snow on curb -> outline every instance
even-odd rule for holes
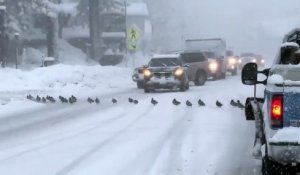
[[[91,88],[117,88],[132,83],[130,78],[132,71],[131,69],[127,69],[116,67],[87,66],[78,66],[64,65],[60,64],[55,66],[39,68],[31,71],[26,71],[11,69],[10,68],[0,69],[0,91],[30,90],[57,90],[68,87],[71,88],[82,88],[86,87]]]

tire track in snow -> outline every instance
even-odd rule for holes
[[[184,169],[184,161],[185,159],[182,154],[182,150],[184,143],[185,138],[190,124],[192,121],[194,116],[193,114],[195,110],[192,108],[188,108],[184,114],[180,115],[181,120],[176,123],[168,132],[163,140],[163,142],[160,146],[161,150],[154,155],[156,155],[154,159],[152,161],[151,165],[148,170],[149,174],[151,174],[155,175],[158,173],[156,168],[155,167],[157,162],[163,161],[159,159],[164,159],[164,155],[162,158],[161,156],[163,152],[169,149],[169,153],[166,158],[167,158],[167,163],[166,161],[164,167],[161,167],[160,171],[165,171],[164,175],[175,175],[179,173],[183,173]],[[173,114],[178,114],[178,112],[177,112]]]
[[[57,175],[64,175],[68,174],[79,165],[91,156],[102,148],[102,147],[111,142],[122,136],[125,132],[127,130],[139,121],[146,116],[146,114],[150,112],[150,111],[154,109],[152,108],[153,107],[149,108],[145,111],[144,111],[140,114],[138,116],[135,120],[128,125],[124,127],[109,138],[104,141],[101,142],[97,145],[85,153],[80,156],[75,160],[73,161],[67,166],[62,169],[56,173],[54,174]],[[130,115],[131,114],[126,114],[126,116]]]
[[[171,151],[168,155],[168,162],[162,162],[167,164],[165,168],[169,171],[170,175],[174,175],[173,173],[178,169],[173,167],[173,165],[178,163],[181,159],[181,155],[177,155],[180,153],[180,149],[181,145],[179,144],[181,140],[180,137],[184,135],[185,126],[182,126],[189,120],[186,116],[191,112],[189,108],[187,112],[180,107],[175,107],[175,109],[169,117],[177,119],[162,133],[146,147],[142,149],[145,151],[138,151],[144,155],[139,154],[135,154],[133,158],[124,165],[123,166],[124,168],[118,171],[116,174],[121,174],[126,171],[129,174],[136,174],[140,167],[145,171],[138,173],[147,174],[152,174],[150,173],[157,162],[161,158],[161,154],[165,153],[166,150]],[[136,162],[140,162],[139,168],[136,167]],[[141,163],[141,157],[143,157],[144,166]],[[181,132],[183,133],[178,136],[176,135]],[[156,150],[150,152],[148,150]],[[158,174],[154,171],[154,175]],[[135,172],[130,171],[136,171]]]
[[[73,132],[70,135],[62,137],[58,139],[55,139],[49,143],[38,146],[18,153],[0,160],[0,163],[6,161],[22,156],[23,156],[26,154],[27,154],[38,151],[48,148],[48,147],[56,144],[57,143],[61,143],[65,142],[82,135],[87,134],[97,129],[99,129],[99,126],[106,125],[108,125],[115,122],[119,119],[119,121],[124,114],[119,114],[119,115],[101,122],[98,124],[97,125],[93,124],[93,126],[83,129],[74,133],[74,129],[73,129],[68,132]],[[35,140],[34,141],[30,141],[30,143],[25,143],[14,146],[17,147],[21,147],[27,144],[32,144],[33,142],[37,142],[41,141],[45,139],[50,139],[50,137],[54,137],[61,134],[55,134],[55,135]],[[14,147],[9,147],[5,149],[1,149],[1,151],[4,151],[12,148]]]

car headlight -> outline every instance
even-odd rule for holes
[[[174,76],[178,76],[178,77],[183,75],[184,74],[184,70],[181,68],[177,68],[179,69],[176,69],[174,74],[176,75]]]
[[[242,60],[240,59],[237,61],[240,63],[242,63]]]
[[[265,60],[261,60],[261,63],[265,63]]]
[[[150,70],[146,69],[145,69],[143,73],[145,77],[150,77],[152,74]]]
[[[229,64],[232,65],[236,64],[236,59],[232,58],[229,59]]]
[[[252,62],[255,63],[258,61],[255,59],[253,59]]]
[[[215,62],[211,62],[209,65],[209,67],[210,71],[211,71],[215,72],[218,68],[218,64]]]

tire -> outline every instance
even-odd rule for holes
[[[150,89],[146,86],[144,86],[144,92],[146,93],[150,93]]]
[[[207,76],[205,72],[201,70],[200,70],[198,71],[197,72],[195,77],[194,84],[197,86],[203,86],[205,83],[207,79]]]
[[[266,155],[264,158],[263,156],[262,163],[262,175],[279,175],[278,166],[277,168],[272,160],[270,160]]]
[[[143,89],[144,87],[144,82],[138,81],[137,82],[137,88],[139,89]]]
[[[180,90],[181,92],[185,92],[187,89],[185,82],[184,84],[183,82],[180,86]]]

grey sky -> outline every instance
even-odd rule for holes
[[[284,34],[294,27],[300,24],[300,0],[213,0],[172,0],[163,0],[166,2],[160,4],[155,7],[158,11],[154,12],[157,20],[161,16],[160,20],[162,21],[159,26],[154,26],[156,33],[157,31],[170,32],[165,36],[177,43],[184,38],[222,37],[227,40],[228,45],[239,52],[251,51],[263,54],[272,59],[276,52]],[[174,49],[183,45],[174,43],[167,47]],[[159,12],[164,9],[164,13]],[[165,5],[169,2],[169,6]]]

